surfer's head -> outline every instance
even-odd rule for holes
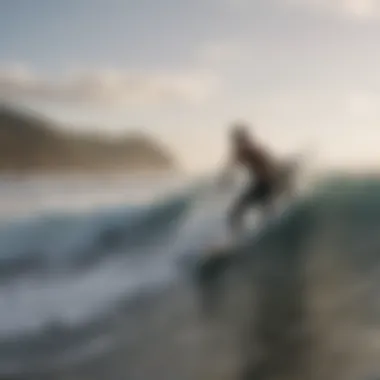
[[[250,134],[248,128],[246,124],[242,122],[236,122],[232,124],[230,131],[230,137],[233,143],[238,144],[243,144],[249,141],[250,139]]]

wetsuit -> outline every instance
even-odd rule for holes
[[[244,214],[247,209],[258,203],[265,203],[270,197],[274,188],[274,175],[273,166],[268,155],[259,148],[255,146],[245,145],[247,146],[236,148],[234,155],[234,161],[245,167],[253,178],[247,187],[234,203],[229,214],[229,221],[232,228],[236,229],[239,225]]]

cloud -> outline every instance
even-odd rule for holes
[[[287,3],[292,5],[299,6],[308,7],[315,10],[331,12],[341,15],[346,16],[357,19],[371,19],[380,17],[380,0],[287,0]]]
[[[219,82],[218,77],[202,72],[148,72],[101,70],[78,71],[59,78],[51,78],[38,75],[28,68],[18,65],[7,68],[0,68],[0,98],[25,101],[41,101],[53,103],[77,104],[99,106],[158,105],[179,102],[189,104],[197,104],[208,100],[218,88]]]

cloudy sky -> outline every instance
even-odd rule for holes
[[[0,0],[0,98],[10,99],[42,112],[77,129],[102,130],[108,133],[119,133],[130,129],[143,128],[164,140],[178,155],[187,168],[197,170],[211,167],[221,159],[225,143],[225,132],[229,122],[236,119],[249,120],[260,139],[282,154],[312,146],[318,150],[319,160],[334,164],[378,164],[380,158],[380,0],[66,0]]]

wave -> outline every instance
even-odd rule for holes
[[[191,250],[189,256],[182,263],[190,269],[195,280],[200,282],[208,293],[207,287],[213,288],[214,284],[218,282],[220,277],[231,267],[239,265],[241,269],[254,267],[257,260],[267,260],[280,268],[283,264],[290,268],[282,267],[283,271],[298,267],[292,260],[293,255],[301,255],[306,261],[309,256],[308,248],[324,249],[324,244],[329,244],[328,249],[334,260],[341,260],[345,266],[349,266],[352,270],[365,272],[380,264],[380,240],[378,232],[380,227],[380,179],[359,180],[348,177],[325,179],[310,192],[299,197],[287,206],[281,216],[272,220],[257,232],[250,229],[241,238],[233,250],[226,255],[204,255],[206,246],[204,242],[197,241],[198,246]],[[277,269],[272,280],[274,281],[279,274]],[[209,299],[216,297],[214,293]]]
[[[102,355],[105,368],[109,368],[114,355],[123,358],[114,377],[127,377],[135,380],[134,373],[144,370],[145,363],[159,354],[163,364],[156,376],[169,379],[170,370],[182,361],[172,359],[182,354],[178,346],[184,335],[199,332],[199,314],[181,310],[181,302],[197,305],[199,300],[206,311],[214,310],[214,318],[224,314],[223,303],[234,314],[233,323],[227,324],[218,334],[239,329],[240,317],[248,318],[254,332],[245,332],[249,352],[244,371],[258,375],[263,368],[280,368],[279,357],[290,366],[299,366],[310,347],[300,338],[305,323],[318,330],[314,315],[321,316],[327,310],[318,304],[322,295],[331,297],[336,313],[360,306],[360,316],[362,324],[370,318],[378,322],[379,313],[376,309],[377,271],[379,267],[380,181],[356,181],[347,179],[333,184],[326,182],[293,202],[282,217],[271,222],[258,234],[248,232],[230,257],[200,260],[205,243],[219,234],[223,234],[224,214],[232,194],[207,193],[202,186],[193,188],[184,194],[142,207],[131,209],[127,207],[68,219],[55,217],[45,222],[54,232],[58,225],[58,231],[80,231],[76,239],[67,239],[69,248],[49,257],[52,262],[66,263],[70,268],[87,267],[107,258],[134,257],[128,263],[130,273],[117,262],[106,261],[91,271],[97,283],[89,281],[86,286],[92,285],[92,301],[80,294],[82,286],[71,279],[73,292],[79,293],[68,314],[79,309],[79,302],[102,308],[95,319],[83,318],[79,324],[65,323],[63,307],[55,309],[55,318],[49,316],[41,329],[11,342],[7,340],[0,348],[3,357],[14,363],[21,357],[27,363],[26,357],[45,369],[49,350],[60,361],[62,352],[73,354],[80,347],[97,350],[100,346],[112,356]],[[159,278],[153,275],[153,270],[160,268],[170,271],[173,267],[181,269],[179,278],[167,283],[167,287],[179,294],[179,298],[167,299],[159,292],[166,286],[160,287],[166,272]],[[190,273],[200,293],[195,293],[195,299],[188,299],[186,291],[180,285],[183,273]],[[154,293],[132,293],[152,297],[131,297],[127,282],[133,282],[139,277]],[[258,369],[250,366],[258,360],[250,355],[257,345],[274,354]],[[94,365],[88,364],[89,374],[77,377],[103,379],[101,375],[90,372]],[[211,352],[221,356],[215,362],[222,363],[225,359],[216,344]],[[160,342],[155,350],[145,331],[150,331],[154,340]],[[145,264],[133,275],[135,258]],[[105,284],[110,285],[115,280],[115,293],[107,293]],[[101,250],[81,249],[90,241]],[[52,292],[58,303],[64,298],[62,294]],[[158,314],[158,321],[168,321],[164,325],[153,322],[153,316]],[[178,369],[181,378],[187,375],[185,367]],[[338,330],[339,325],[333,325],[326,335]],[[108,303],[102,303],[99,298],[102,291]],[[226,299],[230,295],[234,303],[232,307]],[[84,252],[90,252],[84,260],[80,254]],[[140,306],[145,310],[142,314],[136,311]],[[75,220],[82,229],[73,227]],[[230,280],[224,274],[234,273]],[[321,361],[315,368],[325,367]],[[78,274],[84,283],[87,278]],[[104,273],[108,264],[110,273]],[[319,356],[314,354],[313,359],[318,361]],[[179,315],[172,311],[180,308]],[[176,266],[180,258],[181,267]]]
[[[72,214],[63,214],[47,215],[36,218],[31,218],[5,226],[0,231],[0,283],[30,273],[50,272],[80,270],[90,267],[113,255],[129,255],[135,252],[142,252],[144,247],[156,244],[159,239],[163,239],[169,233],[173,234],[190,205],[191,200],[188,194],[174,196],[149,205],[136,207],[124,206],[113,209],[102,210],[80,215]]]

